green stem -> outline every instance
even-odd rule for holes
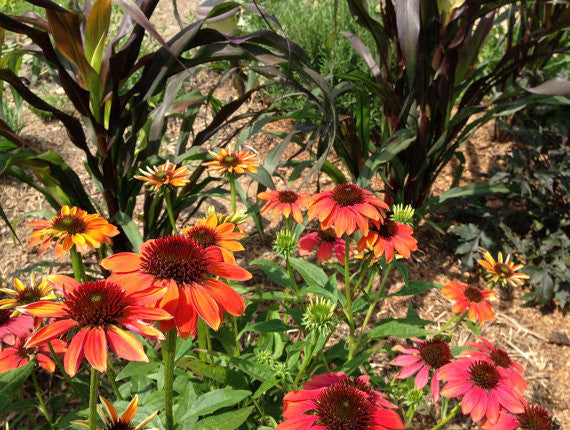
[[[461,404],[459,404],[455,406],[445,418],[431,429],[432,430],[437,430],[441,428],[446,424],[456,415],[459,410],[461,406]]]
[[[232,214],[235,214],[237,210],[236,194],[235,177],[232,173],[229,176],[230,185],[231,199],[232,210]]]
[[[461,324],[465,318],[467,314],[465,312],[461,314],[461,318],[458,319],[447,335],[450,336],[454,333]]]
[[[91,368],[90,388],[89,407],[89,430],[96,430],[97,418],[97,403],[98,399],[99,377],[99,371],[94,368]]]
[[[306,356],[305,356],[300,368],[294,380],[293,385],[294,389],[298,388],[298,383],[302,375],[310,361],[319,338],[319,336],[316,332],[313,340],[309,348],[309,351]]]
[[[62,374],[64,378],[74,392],[76,396],[80,398],[83,404],[87,404],[88,401],[82,394],[76,386],[72,379],[68,375],[61,361],[55,352],[51,343],[52,342],[47,342],[48,347],[50,350],[52,358],[56,364],[56,365]]]
[[[116,378],[116,372],[110,356],[109,355],[108,364],[107,375],[109,380],[110,380],[112,387],[119,401],[120,400],[124,400],[124,399],[119,390],[118,383],[117,385]]]
[[[53,423],[48,412],[47,408],[42,396],[40,387],[39,386],[37,379],[35,367],[32,371],[32,378],[36,393],[36,395],[40,404],[40,409],[44,415],[49,424],[50,428],[53,428]]]
[[[462,314],[456,314],[452,317],[452,318],[438,330],[437,334],[441,334],[442,333],[454,322],[459,318]]]
[[[349,331],[349,347],[351,350],[354,346],[354,339],[355,325],[354,318],[352,310],[352,296],[350,288],[350,278],[349,263],[350,241],[350,237],[345,233],[345,257],[344,266],[345,288],[347,311],[346,313],[348,317]],[[350,358],[350,352],[349,355]]]
[[[80,282],[86,282],[87,280],[86,274],[85,267],[83,263],[81,254],[77,251],[75,245],[71,247],[70,252],[71,260],[75,279]]]
[[[165,198],[165,202],[169,219],[174,234],[178,234],[178,230],[176,226],[176,223],[172,207],[170,195],[170,191],[167,187],[164,194]]]
[[[292,268],[290,264],[289,259],[290,258],[286,257],[286,265],[288,274],[291,280],[291,283],[297,298],[300,304],[303,309],[305,308],[303,300],[300,294],[300,292],[297,284],[295,278]]]
[[[231,318],[232,318],[232,322],[234,334],[236,351],[236,356],[239,356],[241,351],[240,352],[240,347],[238,335],[238,327],[237,316],[232,315]]]
[[[201,351],[207,351],[207,354],[202,352],[199,353],[199,357],[201,361],[206,362],[209,354],[210,350],[208,346],[209,331],[208,327],[204,321],[200,317],[198,320],[198,346]]]
[[[176,329],[172,329],[166,333],[166,340],[162,342],[162,351],[164,371],[164,398],[165,404],[166,426],[166,430],[174,430],[173,405],[173,391],[174,373],[175,361],[176,339],[177,334]]]

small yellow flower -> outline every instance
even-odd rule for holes
[[[516,271],[524,267],[522,264],[516,264],[510,260],[510,253],[503,262],[503,256],[501,252],[499,252],[497,262],[487,250],[484,255],[484,259],[479,259],[478,262],[488,272],[486,276],[488,280],[496,284],[499,284],[504,287],[508,284],[514,287],[522,285],[524,283],[523,279],[529,279],[529,275],[522,273]]]
[[[161,186],[168,185],[176,187],[180,187],[186,185],[189,181],[189,177],[191,173],[186,165],[178,167],[174,164],[172,164],[167,160],[164,164],[158,167],[154,166],[151,168],[147,166],[146,171],[142,169],[140,171],[140,175],[136,175],[133,177],[145,182],[144,186],[154,186],[154,190],[155,192],[159,190]]]
[[[226,173],[233,174],[242,174],[245,172],[250,172],[255,173],[257,171],[256,167],[260,165],[255,160],[255,155],[248,151],[239,152],[231,152],[222,148],[218,154],[211,151],[208,151],[215,160],[209,162],[203,163],[203,166],[210,166],[207,171],[217,171],[222,174]]]
[[[31,276],[31,285],[29,286],[24,285],[18,278],[14,278],[15,289],[0,288],[1,291],[13,297],[0,300],[0,309],[11,309],[44,300],[54,300],[57,298],[53,292],[53,287],[45,280],[38,284],[37,284],[33,273]],[[13,316],[20,315],[19,311],[15,310]]]
[[[100,397],[102,408],[97,408],[99,416],[100,416],[104,424],[103,429],[97,426],[97,430],[117,429],[127,429],[138,430],[142,429],[157,415],[158,411],[156,411],[139,424],[135,426],[131,422],[135,416],[138,406],[138,395],[135,396],[123,414],[119,417],[116,409],[109,401],[102,397]],[[83,428],[89,428],[89,421],[72,421],[73,424]]]

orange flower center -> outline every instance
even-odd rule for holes
[[[551,416],[549,412],[543,408],[538,406],[532,406],[525,409],[524,413],[518,415],[517,419],[522,430],[553,430],[552,420]]]
[[[452,355],[448,345],[443,339],[435,338],[418,346],[422,360],[432,368],[437,369],[450,362],[452,357]]]
[[[115,422],[109,423],[105,426],[104,430],[133,430],[136,428],[128,422],[119,419],[119,420]]]
[[[507,352],[501,349],[495,349],[491,351],[490,356],[491,360],[495,363],[495,365],[500,367],[507,368],[512,364],[512,361],[509,356]]]
[[[365,196],[361,188],[354,184],[340,184],[335,187],[332,192],[332,198],[336,203],[342,207],[356,205],[364,202],[364,198]]]
[[[10,322],[12,311],[11,311],[7,309],[0,309],[0,327],[1,327],[8,324]]]
[[[338,238],[333,228],[329,228],[325,230],[321,230],[318,232],[318,236],[321,241],[331,242],[335,242]]]
[[[388,239],[393,237],[396,236],[397,232],[397,223],[389,220],[385,220],[385,222],[379,227],[378,232],[379,236],[385,239]]]
[[[66,232],[70,234],[77,234],[85,232],[87,230],[87,226],[84,220],[76,216],[70,215],[66,215],[58,214],[53,222],[53,229]]]
[[[210,263],[210,259],[204,254],[204,248],[196,241],[188,237],[179,235],[177,236],[170,236],[154,240],[143,252],[141,256],[141,266],[144,272],[154,275],[158,279],[171,279],[175,281],[179,284],[188,284],[201,281],[207,273],[207,268]]]
[[[231,167],[235,167],[239,165],[240,161],[239,156],[234,152],[233,151],[230,155],[224,156],[220,162],[222,166],[227,168]]]
[[[464,293],[465,297],[471,302],[479,303],[480,302],[484,299],[480,289],[472,286],[469,286],[465,288]]]
[[[220,239],[217,231],[213,228],[203,225],[198,225],[193,227],[184,234],[188,237],[199,243],[203,248],[216,245]]]
[[[472,363],[469,369],[469,373],[471,381],[477,386],[487,390],[489,390],[497,386],[501,379],[501,377],[494,365],[489,363],[485,361],[477,361]]]
[[[278,199],[280,203],[287,203],[291,204],[296,202],[298,198],[298,194],[293,191],[287,190],[279,192],[279,194]]]
[[[124,292],[120,286],[112,282],[100,280],[96,281],[92,281],[81,284],[72,292],[66,297],[65,302],[71,317],[83,327],[104,327],[111,324],[115,324],[118,319],[122,317],[125,307],[130,304]]]
[[[323,426],[328,430],[343,430],[347,429],[356,430],[362,430],[370,428],[375,405],[368,394],[351,385],[343,383],[338,383],[327,388],[321,393],[316,402],[316,414],[319,418],[315,424]]]

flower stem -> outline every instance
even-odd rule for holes
[[[229,176],[230,185],[231,199],[232,210],[232,214],[235,214],[237,210],[236,193],[235,177],[232,173]]]
[[[78,389],[73,381],[66,372],[64,367],[61,361],[55,352],[51,343],[52,342],[47,342],[48,348],[50,349],[51,355],[58,368],[61,372],[64,378],[76,395],[76,396],[80,398],[83,404],[87,404],[87,400]]]
[[[302,375],[309,363],[312,357],[315,348],[319,338],[319,336],[316,332],[313,340],[309,348],[309,350],[306,356],[305,356],[300,368],[295,378],[293,383],[293,387],[296,389],[298,387],[298,383]]]
[[[461,316],[456,322],[447,335],[450,336],[457,330],[467,315],[465,312],[461,314]]]
[[[438,330],[437,334],[441,334],[442,333],[454,322],[464,313],[460,314],[456,314],[445,324]]]
[[[176,339],[176,329],[172,329],[166,333],[166,340],[162,342],[162,349],[164,372],[164,398],[165,404],[166,426],[166,430],[174,430],[173,405],[173,391],[174,373],[175,361]]]
[[[178,234],[178,230],[176,226],[176,223],[172,207],[170,195],[170,190],[166,189],[164,194],[165,198],[165,202],[169,219],[172,229],[174,234]]]
[[[91,368],[90,386],[89,409],[89,430],[96,430],[97,416],[97,408],[99,381],[99,371],[94,368]]]
[[[109,357],[108,362],[107,376],[111,383],[113,390],[117,396],[118,400],[124,400],[124,399],[119,390],[118,383],[117,385],[116,378],[116,374],[114,366],[112,362],[111,357]]]
[[[70,252],[71,260],[75,279],[80,282],[86,282],[87,280],[86,274],[85,267],[83,263],[81,254],[77,251],[75,245],[71,247]]]
[[[345,234],[345,258],[344,264],[345,286],[346,301],[347,309],[347,313],[349,328],[349,348],[352,349],[354,348],[354,335],[355,327],[354,318],[352,310],[352,295],[350,289],[350,276],[349,265],[350,239],[348,235],[349,234]]]
[[[446,424],[456,415],[459,410],[461,406],[461,404],[457,404],[444,419],[433,427],[432,428],[431,430],[437,430],[441,428]]]
[[[40,387],[39,386],[37,379],[35,367],[32,371],[32,378],[38,400],[40,405],[40,409],[44,415],[49,424],[50,428],[53,428],[53,423],[48,412],[47,408],[42,396]]]
[[[288,274],[290,278],[293,289],[300,304],[303,309],[305,308],[304,303],[302,298],[297,284],[295,278],[290,262],[288,257],[286,257],[286,265]]]

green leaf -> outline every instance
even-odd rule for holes
[[[280,332],[284,332],[288,330],[295,329],[295,327],[290,326],[286,324],[281,320],[277,319],[273,319],[268,321],[263,321],[257,322],[248,326],[243,330],[248,331],[252,331],[261,333]]]
[[[469,320],[464,320],[463,322],[467,327],[470,331],[472,331],[475,335],[480,336],[480,330],[478,326],[473,322]]]
[[[234,430],[244,423],[245,421],[251,413],[254,407],[250,406],[251,407],[244,408],[214,416],[205,418],[197,422],[194,428],[196,430]]]
[[[218,389],[206,393],[199,397],[192,405],[187,413],[187,416],[200,416],[209,414],[219,409],[236,404],[252,394],[250,391],[244,390]]]
[[[269,278],[277,284],[283,287],[290,288],[291,286],[291,281],[288,275],[283,267],[276,263],[272,261],[264,259],[256,259],[249,263],[251,266],[255,266],[260,268]]]
[[[435,334],[435,332],[431,331],[412,323],[407,319],[391,319],[387,321],[378,323],[368,334],[369,337],[374,338],[382,338],[390,336],[400,338],[406,338],[426,336],[426,335]]]
[[[296,269],[301,275],[306,282],[310,285],[315,285],[321,287],[325,287],[328,280],[328,276],[326,274],[323,269],[305,260],[293,257],[289,257],[289,261],[292,267]]]
[[[243,373],[224,367],[217,365],[210,365],[195,359],[193,360],[181,360],[178,365],[189,369],[196,375],[200,375],[214,380],[220,383],[239,388],[247,387],[247,381]]]
[[[33,362],[28,362],[27,364],[21,367],[11,370],[0,375],[0,414],[11,406],[14,393],[21,388],[31,373],[33,368]]]
[[[148,363],[140,362],[133,362],[128,363],[122,370],[116,378],[118,380],[125,379],[134,376],[147,375],[152,373],[160,367],[160,362],[152,362]]]
[[[143,241],[142,235],[140,233],[136,225],[130,217],[126,214],[122,212],[117,212],[113,218],[113,221],[120,226],[121,226],[133,248],[133,250],[138,251]]]
[[[111,0],[98,0],[93,4],[86,21],[84,34],[85,38],[84,44],[85,48],[85,55],[87,60],[96,72],[99,73],[105,48],[105,44],[109,27],[111,14]]]

